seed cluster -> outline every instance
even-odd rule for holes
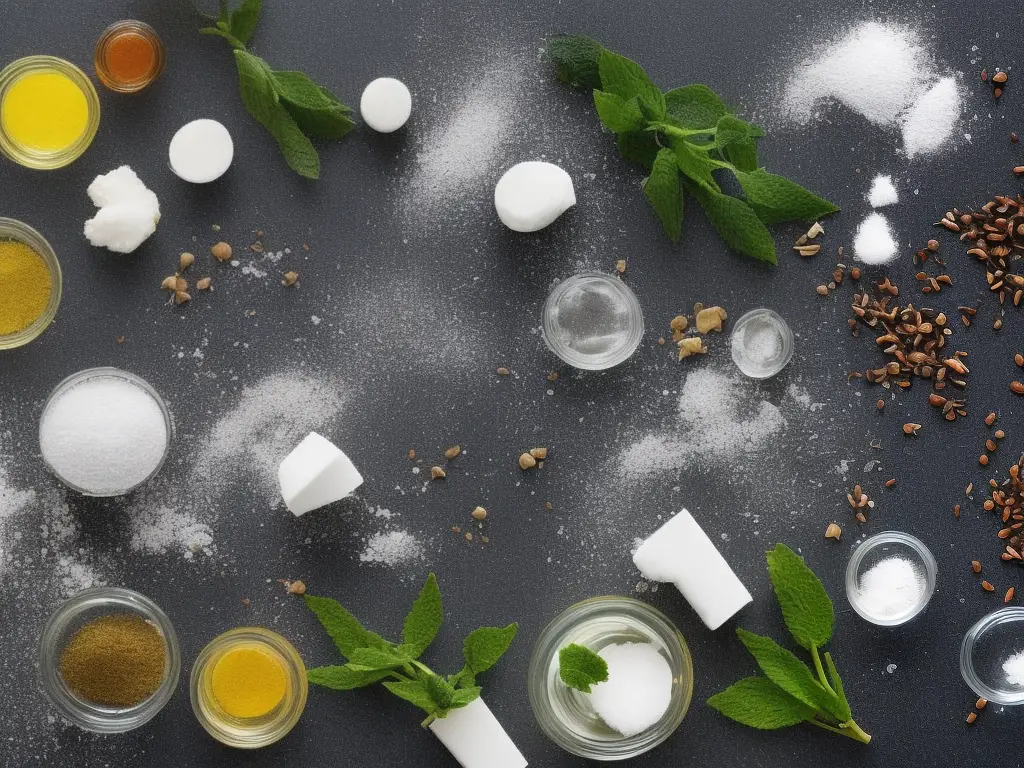
[[[1001,560],[1024,562],[1024,556],[1021,551],[1024,540],[1024,480],[1024,455],[1015,464],[1011,466],[1007,478],[1001,483],[990,479],[991,496],[984,503],[984,508],[997,514],[1004,526],[997,534],[1000,539],[1008,541],[1001,556]]]

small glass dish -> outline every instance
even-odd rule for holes
[[[528,674],[528,695],[535,718],[544,733],[561,748],[577,756],[600,761],[624,760],[643,754],[665,741],[679,727],[687,712],[693,692],[693,673],[691,657],[683,636],[667,617],[647,604],[627,597],[608,596],[594,598],[575,604],[558,616],[541,632],[532,653]],[[587,696],[564,685],[559,677],[559,651],[568,644],[577,643],[597,651],[609,645],[629,642],[650,642],[669,664],[673,677],[670,705],[659,721],[639,734],[627,738],[606,726],[588,702]]]
[[[1010,607],[997,610],[983,617],[968,630],[961,644],[960,667],[963,678],[972,690],[985,699],[1003,705],[1019,705],[1024,703],[1024,607]]]
[[[277,742],[289,733],[299,720],[306,703],[308,685],[305,666],[296,649],[282,636],[269,630],[256,627],[244,627],[231,630],[216,637],[200,653],[192,669],[190,680],[190,697],[193,710],[201,725],[213,738],[229,746],[246,749],[260,748]],[[286,687],[284,697],[278,705],[264,716],[242,719],[230,715],[219,705],[213,692],[212,677],[216,664],[225,653],[239,647],[256,648],[270,655],[279,662],[286,675]]]
[[[29,343],[43,333],[55,319],[61,299],[62,291],[62,271],[56,255],[48,241],[37,231],[29,225],[14,219],[0,217],[0,241],[12,241],[24,243],[41,256],[50,272],[52,284],[50,298],[42,314],[26,328],[14,333],[0,336],[0,350],[14,349]]]
[[[918,539],[908,534],[895,531],[887,531],[875,535],[863,541],[852,554],[846,570],[845,581],[847,598],[854,610],[868,622],[881,626],[897,626],[908,622],[925,609],[935,589],[937,572],[936,560],[928,548]],[[879,614],[871,611],[864,605],[861,595],[860,585],[864,574],[882,561],[894,557],[909,560],[923,581],[923,587],[919,600],[912,606],[891,614]]]
[[[82,591],[66,601],[50,616],[43,629],[39,647],[39,665],[43,689],[53,704],[68,721],[83,729],[99,733],[121,733],[137,728],[155,717],[173,696],[179,679],[181,660],[177,638],[170,620],[154,602],[139,593],[124,588],[96,587]],[[60,671],[61,654],[71,638],[81,627],[103,616],[112,614],[130,614],[139,616],[158,630],[164,640],[166,655],[163,679],[159,687],[149,698],[134,706],[126,708],[109,707],[84,700],[75,695],[64,681]]]
[[[80,371],[66,378],[57,385],[47,399],[40,417],[40,433],[46,419],[49,408],[62,395],[77,385],[95,378],[109,377],[121,379],[138,387],[151,396],[159,408],[163,417],[167,438],[163,454],[156,466],[144,479],[128,487],[107,492],[98,492],[80,487],[62,476],[47,460],[41,451],[42,459],[48,470],[66,486],[85,496],[100,497],[112,497],[124,495],[146,483],[159,473],[170,451],[173,433],[172,421],[168,407],[160,395],[150,384],[140,377],[128,372],[112,367],[97,367]]]
[[[542,329],[544,341],[551,351],[569,365],[584,370],[604,370],[620,364],[631,356],[639,344],[644,332],[644,323],[640,304],[631,289],[619,278],[596,272],[583,272],[560,282],[551,290],[542,310]]]
[[[96,44],[94,55],[94,64],[97,76],[104,86],[117,93],[135,93],[144,89],[157,79],[164,69],[166,54],[164,44],[154,29],[146,23],[135,20],[122,20],[113,23],[102,33]],[[152,49],[153,61],[147,71],[138,73],[133,77],[125,77],[118,74],[109,57],[113,49],[131,41],[136,41]]]
[[[98,130],[100,119],[100,102],[95,88],[84,72],[70,62],[53,56],[35,55],[16,60],[0,71],[0,107],[2,107],[6,92],[21,78],[29,74],[55,73],[67,76],[81,91],[85,98],[87,109],[87,121],[85,130],[73,144],[58,150],[43,150],[22,144],[10,136],[0,120],[0,152],[13,161],[25,167],[42,170],[52,170],[64,167],[75,161],[88,149]]]
[[[739,318],[734,325],[731,335],[731,351],[733,361],[745,376],[756,379],[765,379],[774,376],[783,370],[790,361],[794,353],[794,334],[783,318],[770,309],[762,308],[749,311]]]

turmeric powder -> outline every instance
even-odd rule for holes
[[[10,335],[21,331],[28,327],[45,311],[53,289],[53,279],[49,268],[42,256],[25,243],[13,240],[0,240],[0,336]]]

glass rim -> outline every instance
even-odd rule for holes
[[[12,334],[0,335],[0,351],[19,348],[38,338],[52,323],[56,317],[62,296],[62,270],[56,254],[51,245],[42,234],[28,224],[13,218],[0,217],[0,241],[7,240],[24,243],[41,256],[50,273],[52,283],[50,297],[44,310],[29,326]]]
[[[730,350],[732,358],[737,367],[743,375],[751,379],[760,380],[771,378],[779,374],[791,362],[795,352],[795,336],[792,329],[784,318],[772,309],[762,307],[749,310],[734,321],[730,337]],[[761,375],[753,375],[749,373],[741,366],[738,358],[742,358],[737,349],[743,345],[738,339],[738,333],[744,329],[747,325],[759,317],[768,317],[779,324],[783,347],[783,353],[775,365],[768,372]]]
[[[909,534],[899,531],[884,531],[867,538],[859,544],[850,557],[845,573],[845,589],[848,602],[857,614],[870,623],[878,626],[891,627],[903,625],[916,617],[927,607],[935,590],[937,573],[937,562],[932,552],[921,540]],[[924,569],[925,587],[921,601],[911,612],[894,617],[878,617],[866,612],[858,603],[859,582],[858,577],[860,565],[869,554],[879,547],[886,544],[901,544],[914,551]]]
[[[1008,622],[1024,622],[1024,607],[1012,606],[1000,608],[985,615],[971,626],[965,634],[961,644],[959,663],[961,674],[966,684],[978,695],[990,701],[1006,706],[1013,706],[1024,704],[1024,687],[1015,693],[994,688],[983,681],[975,669],[973,658],[973,651],[979,640],[992,628]]]
[[[154,82],[164,70],[166,59],[166,50],[162,40],[154,28],[145,22],[133,19],[123,19],[112,23],[102,32],[96,43],[94,50],[94,65],[97,77],[105,87],[114,92],[126,94],[139,92]],[[154,62],[149,72],[134,81],[122,81],[113,77],[106,65],[106,46],[120,34],[126,32],[136,32],[152,44],[154,53]]]

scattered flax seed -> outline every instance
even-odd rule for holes
[[[981,584],[983,590],[988,592],[992,592],[996,589],[991,583],[984,579]]]
[[[295,581],[287,582],[286,587],[288,594],[297,595],[303,595],[306,591],[306,586],[302,580],[296,580]]]
[[[975,574],[982,572],[982,566],[979,560],[973,560],[971,564],[972,570]]]
[[[990,452],[994,452],[997,448],[997,444],[993,440],[989,439],[986,442],[986,449]]]
[[[660,345],[664,345],[666,342],[664,337],[659,337],[656,342]]]
[[[529,453],[524,453],[520,455],[518,462],[521,470],[528,470],[537,466],[537,460]]]
[[[473,535],[472,533],[467,531],[464,535],[465,539],[468,541],[472,541],[473,539]]]
[[[184,291],[176,291],[174,297],[174,303],[178,305],[186,303],[191,300],[191,295]]]
[[[979,464],[983,466],[986,466],[989,462],[989,457],[986,455],[981,455],[979,458]]]
[[[485,508],[481,506],[477,506],[472,510],[471,515],[472,518],[478,521],[482,521],[486,518],[488,514]]]
[[[617,272],[620,274],[624,274],[626,271],[626,259],[621,259],[616,261],[615,267]]]
[[[445,450],[444,455],[446,459],[451,460],[457,457],[461,452],[461,446],[455,445]]]
[[[889,488],[893,487],[896,483],[897,482],[896,478],[891,478],[885,482],[885,487]]]
[[[177,290],[177,282],[178,278],[175,274],[164,279],[161,284],[161,289],[163,290],[172,292]]]
[[[922,425],[915,423],[905,423],[903,426],[903,434],[917,436]]]
[[[983,698],[978,698],[975,704],[975,708],[978,710],[984,709],[988,702],[987,699]]]
[[[996,438],[1001,440],[1005,437],[1005,433],[1004,431],[1000,429],[995,431],[994,435]]]
[[[824,285],[818,285],[815,290],[818,295],[823,296],[827,296],[829,292],[828,286]]]
[[[532,457],[538,460],[543,460],[547,458],[548,453],[548,449],[544,447],[538,447],[530,450],[529,452]]]
[[[993,425],[997,418],[996,412],[991,412],[986,416],[985,420],[985,424],[989,426]]]
[[[195,259],[194,255],[188,252],[182,252],[179,257],[179,271],[183,272],[189,268],[194,263]]]
[[[972,711],[967,716],[966,721],[968,725],[972,724],[976,721],[977,717],[977,713]]]
[[[965,495],[969,496],[972,492],[974,487],[973,483],[969,483],[965,490]]]
[[[825,538],[830,538],[839,541],[842,533],[840,526],[833,522],[828,525],[825,532]]]
[[[440,466],[434,466],[430,469],[431,473],[432,479],[446,479],[446,473]]]
[[[1024,355],[1017,353],[1014,358],[1015,363],[1020,367],[1024,368]]]
[[[416,458],[416,453],[415,449],[410,449],[407,454],[409,459],[412,460]]]
[[[961,513],[961,505],[958,504],[954,506],[954,516],[958,518],[960,518],[959,517]]]
[[[860,267],[852,267],[850,274],[851,279],[856,280],[860,279],[862,273]]]
[[[196,284],[196,288],[199,290],[212,290],[212,281],[210,277],[205,277],[199,279]]]
[[[211,252],[215,259],[222,262],[229,261],[232,256],[232,248],[228,243],[221,241],[211,247]]]
[[[282,284],[287,287],[294,286],[296,283],[299,277],[298,273],[294,271],[290,271],[283,274]]]
[[[555,371],[551,371],[546,375],[546,380],[550,382],[555,382],[559,378],[559,374]]]
[[[885,404],[883,400],[878,398],[876,406],[879,411],[884,410]]]
[[[1012,586],[1007,591],[1004,597],[1004,603],[1008,603],[1012,601],[1014,596],[1015,590]]]
[[[1005,84],[1008,79],[1008,74],[1004,71],[998,71],[992,76],[991,81],[996,84]]]
[[[1012,381],[1009,386],[1012,392],[1018,395],[1024,395],[1024,382],[1018,381]]]
[[[503,367],[499,367],[496,371],[497,375],[502,376],[509,376],[510,372],[508,368]]]
[[[862,523],[866,523],[867,519],[863,512],[857,512],[855,516],[858,522]]]

